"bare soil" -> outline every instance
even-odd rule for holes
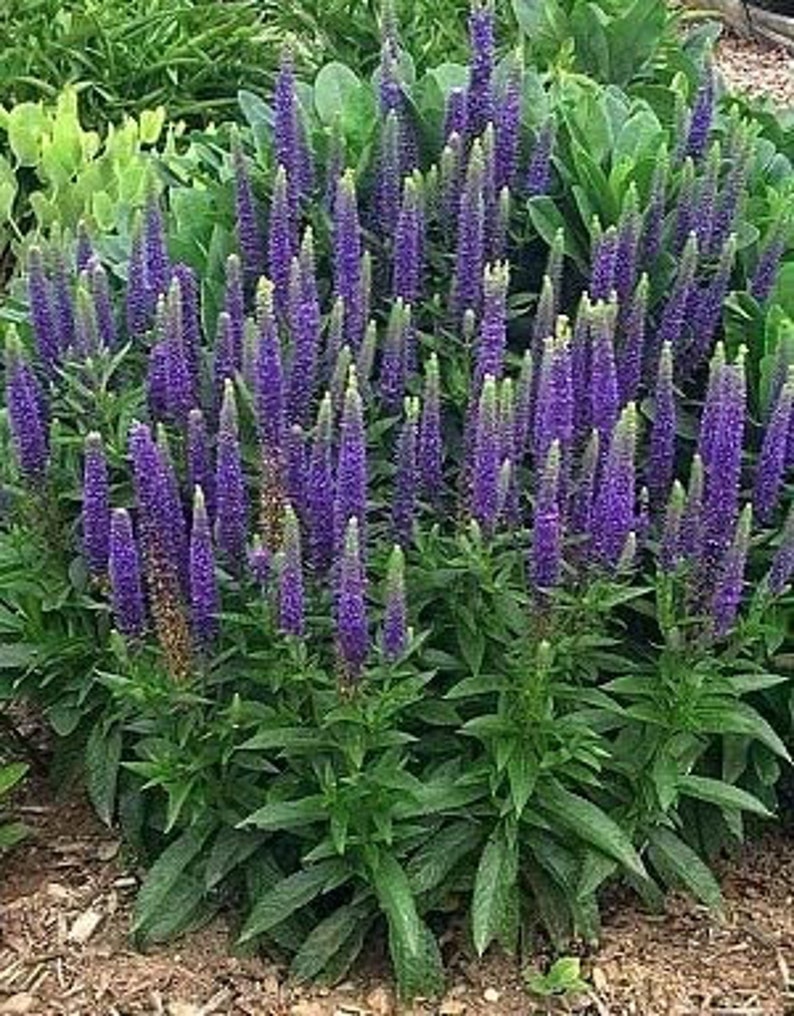
[[[331,989],[306,989],[288,981],[284,968],[275,959],[233,957],[228,927],[222,919],[176,943],[141,955],[128,942],[129,915],[139,873],[124,866],[117,839],[94,818],[88,806],[80,800],[57,801],[36,788],[36,799],[22,803],[24,817],[34,829],[32,838],[4,861],[0,881],[0,1014],[114,1016],[397,1016],[510,1016],[549,1012],[594,1016],[695,1016],[783,1016],[794,1013],[794,878],[794,837],[777,831],[727,865],[722,877],[727,906],[723,915],[712,914],[689,900],[671,896],[664,916],[648,916],[630,899],[615,900],[606,917],[602,944],[582,965],[591,988],[584,996],[547,1005],[527,995],[517,960],[497,954],[476,962],[462,929],[452,929],[444,944],[449,973],[447,997],[399,1008],[378,945],[350,981]]]

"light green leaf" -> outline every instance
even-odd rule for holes
[[[754,796],[742,789],[712,778],[689,775],[680,777],[678,785],[680,792],[686,796],[695,798],[728,810],[741,810],[750,812],[766,818],[773,817],[771,812]]]

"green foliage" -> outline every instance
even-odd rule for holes
[[[4,799],[8,797],[10,792],[26,775],[28,768],[24,763],[5,763],[0,758],[0,855],[22,841],[28,835],[28,828],[21,822],[12,820]]]
[[[528,991],[533,995],[543,998],[580,994],[588,990],[589,986],[581,975],[581,960],[576,957],[561,957],[554,962],[545,974],[527,970],[525,974],[525,980]]]

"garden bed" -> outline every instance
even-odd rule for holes
[[[137,873],[123,859],[116,839],[80,800],[55,801],[39,786],[22,811],[35,830],[34,840],[9,860],[0,891],[0,1013],[61,1014],[72,1013],[189,1016],[388,1016],[396,1011],[382,942],[373,945],[357,977],[332,989],[304,989],[288,981],[278,961],[230,955],[227,923],[221,919],[177,943],[141,954],[131,949],[127,936]],[[557,1003],[550,1011],[602,1016],[635,1013],[649,1016],[696,1013],[765,1016],[790,1012],[794,999],[789,969],[794,967],[794,838],[775,832],[722,869],[726,908],[722,919],[680,896],[670,898],[665,916],[650,916],[620,897],[607,909],[602,945],[582,965],[592,989],[586,996]],[[517,963],[497,954],[477,963],[461,929],[453,927],[441,938],[449,966],[448,993],[441,1002],[418,1002],[406,1011],[417,1016],[508,1016],[548,1009],[525,994]]]

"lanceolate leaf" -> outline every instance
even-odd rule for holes
[[[495,939],[504,939],[506,931],[509,939],[510,926],[516,911],[518,861],[518,847],[515,833],[501,824],[488,841],[482,854],[476,875],[472,903],[472,927],[474,946],[481,956]],[[509,946],[511,942],[503,942]]]
[[[342,884],[348,878],[348,872],[344,864],[336,860],[330,860],[318,864],[289,876],[264,893],[256,902],[242,930],[239,941],[243,943],[272,929],[321,894]]]
[[[107,728],[104,723],[97,723],[93,726],[86,748],[86,769],[87,785],[89,796],[101,820],[107,825],[111,825],[115,808],[116,790],[122,747],[122,733],[118,725]]]
[[[691,892],[709,907],[719,907],[722,903],[722,894],[718,883],[710,870],[691,847],[683,841],[670,830],[662,827],[651,830],[649,837],[651,848],[650,855],[653,863],[668,884],[682,886]]]
[[[748,811],[767,818],[772,817],[772,813],[758,799],[748,792],[742,789],[712,778],[689,775],[680,777],[679,782],[679,789],[682,794],[713,804],[721,808]]]

